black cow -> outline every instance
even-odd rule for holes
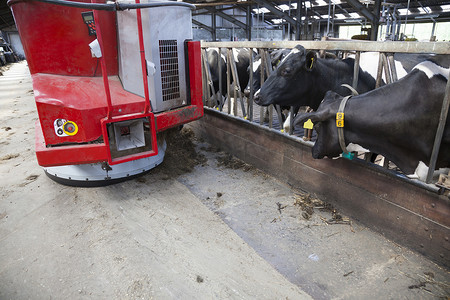
[[[226,53],[219,53],[219,48],[209,48],[206,52],[207,60],[211,73],[211,80],[213,84],[215,92],[219,92],[219,63],[221,68],[220,72],[222,75],[222,96],[226,95],[227,88],[226,73],[227,69],[226,64]]]
[[[211,48],[207,50],[207,60],[210,67],[211,74],[211,78],[216,93],[219,92],[219,62],[220,64],[222,79],[221,85],[222,89],[222,96],[225,96],[227,93],[227,53],[225,49],[222,49],[219,54],[219,48]],[[248,83],[249,77],[248,69],[250,62],[250,49],[246,48],[237,49],[233,48],[233,55],[235,62],[241,92],[243,92]],[[235,90],[234,89],[234,82],[232,74],[230,76],[231,91]]]
[[[250,85],[253,85],[253,94],[261,88],[261,56],[258,54],[254,59],[253,66],[253,70],[248,69],[248,74],[253,71],[253,77],[252,82],[248,82],[248,84],[244,92],[247,98],[250,94]],[[270,53],[270,60],[272,68],[277,66],[285,56],[286,57],[291,51],[290,49],[276,49]],[[267,73],[265,70],[264,76],[264,80],[268,79],[267,78]],[[268,72],[271,73],[271,71]]]
[[[238,75],[241,93],[242,91],[243,93],[248,84],[249,80],[249,75],[248,70],[250,63],[250,51],[253,51],[248,48],[243,48],[239,49],[233,48],[233,56],[235,60]],[[253,57],[254,53],[252,53]]]
[[[227,60],[227,53],[225,49],[222,49],[220,55],[219,54],[218,48],[211,48],[207,50],[207,57],[208,63],[210,67],[212,80],[214,84],[214,87],[218,92],[219,88],[219,62],[220,62],[222,77],[222,85],[223,95],[225,95],[227,91],[226,82],[227,84],[227,78],[226,76],[227,68],[226,64]],[[241,48],[239,49],[233,48],[232,52],[234,58],[240,85],[242,92],[248,84],[249,76],[248,70],[250,63],[250,49],[246,48]],[[231,83],[233,83],[233,78],[231,73],[230,75]]]
[[[244,93],[247,98],[250,96],[251,84],[253,89],[253,94],[261,88],[261,64],[262,60],[259,54],[254,58],[253,66],[253,70],[250,70],[250,66],[248,69],[248,73],[253,72],[253,77],[252,82],[249,81]],[[276,68],[279,63],[291,52],[291,49],[277,49],[270,52],[270,64],[272,68]],[[290,106],[280,106],[281,111],[277,113],[282,117],[281,123],[284,123],[283,128],[288,131],[290,121],[286,119],[285,113],[284,112],[288,111],[290,115]],[[265,69],[263,76],[265,81],[267,78],[267,72]],[[293,109],[297,112],[299,108],[298,106]],[[273,71],[269,70],[269,74]],[[275,107],[276,111],[279,109]]]
[[[398,81],[361,95],[350,98],[344,109],[344,137],[346,146],[358,145],[373,152],[379,153],[395,163],[405,174],[413,174],[420,161],[429,165],[435,136],[449,73],[450,60],[448,56],[437,56],[414,67],[413,71]],[[316,112],[300,115],[295,120],[295,124],[302,124],[306,119],[311,119],[318,134],[317,140],[312,149],[313,158],[336,157],[343,152],[338,141],[338,133],[336,125],[336,113],[344,96],[331,91],[326,94],[325,98]],[[436,167],[450,167],[450,118],[447,118],[441,146]]]
[[[261,88],[255,95],[255,103],[265,106],[272,104],[277,104],[285,106],[308,106],[315,110],[319,105],[327,91],[332,90],[344,94],[349,93],[348,89],[342,86],[342,84],[352,85],[354,64],[354,59],[348,58],[343,60],[318,58],[314,51],[306,51],[303,46],[297,45],[284,59],[264,83]],[[375,79],[369,74],[360,69],[358,84],[356,90],[360,93],[375,89]]]

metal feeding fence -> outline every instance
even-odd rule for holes
[[[293,118],[290,118],[289,132],[284,132],[282,123],[281,108],[272,106],[266,107],[258,106],[253,101],[254,92],[251,83],[248,97],[244,96],[239,85],[239,81],[233,49],[248,48],[254,50],[249,52],[249,70],[253,70],[253,65],[254,51],[261,57],[261,86],[265,78],[264,73],[267,77],[272,71],[269,51],[276,49],[290,49],[300,44],[306,49],[319,51],[322,56],[327,51],[337,51],[341,53],[355,53],[354,73],[352,87],[356,88],[358,81],[358,72],[360,64],[360,56],[362,52],[378,52],[379,56],[376,87],[381,87],[383,75],[386,83],[391,83],[397,80],[397,74],[394,61],[394,53],[422,53],[450,55],[450,43],[444,42],[380,42],[328,40],[326,41],[272,41],[268,42],[256,41],[234,42],[202,42],[202,65],[203,87],[203,99],[205,107],[209,107],[226,114],[245,119],[249,122],[283,132],[287,136],[312,147],[315,136],[304,132],[303,128],[293,128]],[[447,84],[441,112],[439,125],[437,129],[426,182],[430,184],[438,155],[448,113],[450,100],[450,79]],[[207,58],[207,48],[217,48],[218,52],[226,55],[226,78],[222,78],[222,67],[220,63],[216,66],[209,66]],[[219,87],[216,91],[213,84],[211,68],[218,68]],[[401,171],[393,164],[385,160],[383,164],[384,168],[397,172]],[[223,99],[222,83],[226,79],[227,93]],[[369,156],[359,155],[358,159],[369,161]],[[249,72],[249,82],[253,82],[253,72]],[[292,114],[294,110],[292,106],[290,110]],[[231,82],[235,82],[232,87]]]

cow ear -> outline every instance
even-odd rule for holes
[[[277,64],[281,61],[283,54],[284,53],[280,50],[277,51],[271,54],[271,61],[273,66],[279,65]]]
[[[335,117],[335,114],[332,113],[330,109],[324,108],[326,109],[320,109],[319,107],[319,110],[315,112],[309,113],[301,114],[296,117],[294,121],[294,126],[300,125],[301,127],[309,118],[315,124],[331,119]]]
[[[314,118],[315,113],[306,113],[304,114],[300,114],[295,118],[293,124],[294,122],[294,127],[299,126],[303,127],[304,122],[305,122],[309,119]],[[314,124],[314,121],[313,122]]]
[[[298,50],[299,50],[300,53],[303,53],[307,50],[301,45],[299,44],[294,47],[294,48]]]
[[[306,53],[305,60],[305,69],[308,71],[312,71],[315,66],[315,65],[317,58],[317,54],[313,51],[309,51]]]
[[[304,123],[310,119],[314,125],[327,119],[328,119],[329,115],[324,112],[322,112],[318,111],[320,112],[315,112],[302,114],[297,116],[294,121],[294,127],[297,126],[302,126],[303,128]]]

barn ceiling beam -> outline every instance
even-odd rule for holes
[[[214,29],[213,31],[213,28],[206,25],[194,19],[192,19],[192,23],[195,24],[195,25],[207,30],[208,31],[212,33],[213,33]]]
[[[242,5],[248,6],[254,3],[253,1],[235,1],[231,2],[218,2],[200,3],[196,3],[188,2],[194,4],[197,8],[201,8],[211,6],[230,5],[237,5],[244,6]]]
[[[376,41],[378,36],[379,18],[376,18],[375,22],[372,22],[372,29],[370,38],[372,41]],[[375,3],[373,12],[376,16],[380,16],[381,6],[381,0],[375,0]]]
[[[378,23],[378,18],[373,14],[362,4],[357,0],[346,0],[349,5],[351,6],[360,13],[368,20],[373,24]]]
[[[211,13],[217,13],[215,14],[230,22],[244,29],[245,30],[247,29],[247,25],[236,19],[227,14],[224,13],[213,8],[207,7],[204,8],[209,11]]]
[[[326,20],[326,19],[322,17],[322,15],[315,10],[313,9],[309,10],[313,13],[310,15],[314,15],[318,17],[320,21],[321,20]]]
[[[212,12],[204,7],[205,8],[197,9],[192,13],[193,16],[198,15],[207,15],[212,13]],[[222,12],[224,11],[234,9],[239,7],[236,6],[232,6],[234,7],[217,8],[213,8],[216,13],[221,11]]]
[[[297,26],[297,21],[291,17],[287,14],[277,8],[271,3],[265,0],[255,0],[255,2],[262,6],[266,7],[266,8],[274,14],[290,23],[293,27]]]

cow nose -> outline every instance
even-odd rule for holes
[[[250,94],[250,90],[249,89],[245,89],[244,92],[244,96],[248,98]]]

